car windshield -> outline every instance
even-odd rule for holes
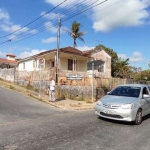
[[[134,97],[138,98],[140,93],[141,88],[140,87],[126,86],[120,86],[116,88],[107,95],[110,95],[119,96]]]

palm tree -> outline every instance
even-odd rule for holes
[[[72,31],[66,30],[64,28],[65,32],[66,32],[73,38],[74,44],[74,48],[77,47],[76,39],[78,39],[84,43],[85,43],[84,39],[81,37],[87,33],[85,32],[80,32],[81,24],[75,21],[72,23],[71,30]]]
[[[119,58],[118,59],[114,65],[115,70],[114,75],[117,77],[125,78],[129,78],[130,76],[131,71],[129,65],[128,67],[129,63],[129,58],[125,59]]]

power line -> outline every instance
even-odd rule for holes
[[[53,11],[58,7],[63,4],[66,0],[64,1],[55,7],[45,13],[39,17],[35,19],[21,28],[11,33],[1,37],[0,38],[8,37],[6,36],[13,35],[15,32],[17,34],[18,31],[20,31],[26,27],[33,24],[33,23],[39,21],[37,20],[43,19],[44,15],[45,16],[52,11]],[[39,24],[35,24],[30,30],[33,29],[38,28]],[[70,4],[69,9],[71,5],[72,8],[73,6],[74,8],[74,4],[76,3],[72,3]],[[86,1],[88,0],[83,0],[80,4]],[[43,25],[43,21],[39,22],[39,23]],[[51,20],[55,18],[56,20],[55,15],[52,19],[51,17]],[[59,13],[61,13],[60,11]]]
[[[27,24],[21,28],[11,33],[1,37],[0,38],[6,37],[13,34],[14,33],[18,32],[19,31],[33,23],[41,18],[55,9],[61,5],[68,0],[65,0],[59,4],[51,9],[51,10],[48,11],[39,17]]]
[[[53,25],[49,26],[47,26],[49,27],[45,29],[43,30],[42,30],[35,34],[28,36],[29,35],[29,33],[25,34],[19,34],[23,36],[20,37],[27,36],[29,37],[25,37],[24,39],[21,39],[12,43],[11,44],[21,41],[25,39],[29,38],[38,34],[45,31],[45,30],[49,29],[56,26],[55,25],[54,23]],[[121,1],[123,0],[121,0],[109,6],[104,8],[104,9],[98,11],[101,11],[116,4],[120,2]],[[6,43],[9,42],[10,42],[14,39],[11,39],[7,40],[1,43],[1,45]],[[73,15],[72,17],[65,19],[67,20],[62,22],[65,22],[70,19],[74,17]],[[78,20],[84,17],[80,17],[80,18],[75,19]],[[80,3],[83,3],[85,1],[87,0],[85,0]],[[71,4],[74,6],[74,3]],[[68,6],[70,5],[67,6],[69,7],[72,5]],[[99,12],[97,11],[98,12],[93,12],[95,13]],[[82,6],[79,4],[78,4],[78,5]],[[79,12],[82,13],[84,12]],[[79,15],[78,13],[77,15]],[[66,9],[66,11],[67,11],[67,10]],[[86,9],[86,11],[87,11],[87,10]],[[90,14],[91,16],[91,13]],[[93,14],[93,13],[92,12],[92,14]],[[76,15],[75,14],[75,16],[76,16]],[[33,29],[34,29],[34,28],[33,27]],[[17,34],[17,36],[18,36],[18,35]],[[8,44],[7,43],[7,45],[8,45]],[[4,44],[4,46],[5,46],[5,45]],[[9,45],[10,45],[10,44],[9,44]]]
[[[71,19],[71,18],[84,12],[85,11],[87,11],[89,9],[85,9],[84,11],[80,11],[84,9],[83,8],[83,7],[79,8],[82,9],[79,11],[81,12],[77,13],[76,12],[70,15],[71,16],[68,16],[70,17],[65,20]],[[96,3],[97,2],[99,1],[97,0],[93,1],[95,2],[89,3],[87,7],[90,9],[92,8],[91,6],[90,8],[88,7]],[[26,36],[28,36],[28,33],[24,34],[23,33],[19,35],[17,35],[18,37],[21,36],[19,37]],[[44,29],[44,30],[39,31],[42,32],[48,29]],[[33,36],[35,35],[30,35],[29,37]],[[55,26],[50,26],[50,28],[53,27]],[[68,11],[69,13],[69,15],[71,11]],[[40,32],[36,33],[35,36],[37,34]],[[24,39],[29,38],[27,37]],[[11,41],[13,40],[12,38]],[[3,43],[5,43],[4,41]],[[85,1],[86,0],[84,0],[84,1]],[[78,3],[78,5],[79,5],[79,4]],[[80,6],[81,6],[81,5],[80,4]],[[20,41],[20,40],[19,39],[19,41]],[[1,44],[2,44],[2,43],[1,42]]]
[[[97,4],[96,3],[100,0],[96,0],[93,2],[88,4],[86,8],[84,10],[83,7],[80,7],[78,9],[80,8],[81,10],[80,11],[76,13],[77,12],[74,13],[73,11],[73,14],[72,14],[67,18],[61,21],[64,22],[65,22],[70,19],[87,11],[90,9],[95,7],[109,0],[106,0]],[[20,36],[21,38],[21,35],[24,36],[28,36],[23,39],[21,39],[15,42],[15,43],[19,41],[21,41],[35,35],[40,33],[41,32],[42,32],[48,29],[48,28],[46,29],[44,29],[33,35],[31,35],[29,36],[27,35],[29,34],[20,34]],[[49,27],[50,28],[54,27],[54,25],[53,25]],[[69,15],[71,11],[65,10],[69,12]],[[87,0],[83,0],[85,1]],[[17,36],[19,36],[18,34]],[[12,38],[11,40],[13,40]]]
[[[35,24],[34,27],[31,28],[30,31],[27,32],[26,33],[20,33],[20,34],[18,34],[16,33],[17,31],[19,31],[18,29],[16,32],[14,32],[14,34],[9,34],[9,35],[13,35],[19,37],[20,39],[21,37],[28,36],[28,35],[33,36],[29,33],[32,31],[31,29],[35,30],[35,29],[38,29],[39,27],[43,25],[43,21],[41,22],[42,23],[42,25],[39,26],[36,24],[37,27],[36,28],[34,28],[35,27]],[[72,10],[72,7],[74,7],[75,3],[71,3],[70,6],[68,6],[70,8],[70,10]],[[78,3],[78,5],[83,6],[81,4],[88,0],[83,0],[82,2]],[[55,16],[51,19],[51,21],[54,19],[56,20],[56,17]],[[7,40],[4,42],[0,43],[3,44],[3,43],[6,43],[6,41],[9,41]],[[13,41],[14,38],[11,38],[11,41]],[[71,11],[68,11],[69,15]],[[30,25],[31,23],[27,24]],[[35,21],[32,21],[32,23]],[[42,17],[45,16],[43,15]],[[21,30],[21,29],[24,29],[22,28],[20,29]],[[97,2],[98,0],[96,0]],[[72,7],[70,7],[72,5]],[[91,3],[88,3],[91,4]],[[26,26],[27,27],[27,25]],[[67,10],[66,10],[67,11]],[[63,13],[63,12],[62,12]],[[43,18],[42,18],[43,19]],[[37,19],[36,20],[37,20]],[[50,26],[51,27],[51,26]],[[43,32],[43,31],[42,31]],[[7,35],[8,36],[8,35]]]
[[[122,1],[124,0],[120,0],[115,3],[113,3],[113,4],[106,7],[100,10],[94,12],[90,12],[90,14],[76,19],[77,20],[79,20],[86,17],[87,16],[92,16],[90,15],[100,12],[98,11],[102,11],[108,8],[114,6],[112,5],[116,5],[116,4],[121,2]]]

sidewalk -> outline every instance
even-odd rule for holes
[[[1,80],[0,81],[0,86],[6,88],[17,91],[28,96],[32,97],[51,105],[55,107],[56,107],[66,110],[88,110],[93,109],[94,111],[95,103],[96,102],[90,103],[86,103],[85,101],[81,101],[65,99],[56,99],[56,102],[49,102],[49,98],[48,95],[41,93],[39,97],[39,93],[32,90],[30,90],[22,86],[20,86],[16,84],[9,82]]]
[[[44,94],[41,94],[39,97],[39,93],[36,93],[32,91],[30,91],[30,95],[34,97],[35,98],[39,99],[53,106],[64,109],[65,110],[85,110],[94,109],[95,106],[95,102],[91,103],[86,103],[85,101],[81,101],[66,99],[56,99],[56,101],[54,102],[50,102],[49,99],[48,95]]]

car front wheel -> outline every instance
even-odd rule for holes
[[[142,110],[140,108],[137,112],[135,120],[135,124],[138,125],[140,125],[142,122]]]

